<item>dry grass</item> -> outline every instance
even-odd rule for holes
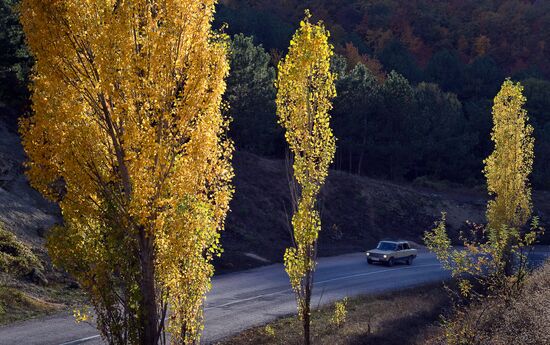
[[[445,331],[448,337],[439,339],[431,344],[500,345],[516,344],[521,345],[550,345],[550,261],[545,266],[534,272],[527,280],[521,294],[508,296],[502,293],[491,296],[480,302],[476,302],[462,310],[458,310],[448,322]]]
[[[313,313],[312,329],[313,339],[312,343],[317,345],[360,344],[393,345],[422,344],[440,332],[439,325],[439,316],[449,305],[449,299],[441,284],[418,287],[402,291],[349,299],[347,305],[348,312],[345,323],[338,327],[331,323],[331,319],[334,313],[334,305],[329,305]],[[219,343],[217,345],[249,345],[270,344],[274,345],[285,344],[302,344],[301,323],[294,317],[287,317],[278,320],[268,325],[251,329]]]
[[[70,309],[87,302],[87,298],[83,291],[75,286],[71,286],[61,282],[51,282],[46,286],[42,286],[15,279],[4,274],[0,274],[0,325],[45,315],[64,310]]]
[[[0,324],[3,324],[48,314],[70,306],[83,300],[85,295],[79,289],[71,288],[61,274],[52,270],[46,270],[43,263],[31,248],[28,243],[20,240],[14,233],[4,230],[0,223]]]
[[[41,299],[34,297],[30,294],[11,287],[0,287],[0,325],[48,314],[62,309],[64,305],[57,304],[45,301]]]
[[[546,345],[550,344],[550,261],[544,267],[538,270],[530,277],[522,294],[517,300],[513,301],[503,314],[503,321],[499,326],[492,343],[500,345],[510,344],[514,343],[528,345]]]

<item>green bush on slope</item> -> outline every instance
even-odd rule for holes
[[[0,225],[0,272],[6,273],[18,277],[22,277],[34,272],[40,273],[45,269],[36,255],[32,252],[30,248],[22,242],[18,240],[14,234],[6,230]]]

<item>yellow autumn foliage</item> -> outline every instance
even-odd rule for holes
[[[523,251],[525,247],[532,246],[543,231],[536,217],[531,221],[531,229],[525,232],[522,228],[531,218],[531,191],[528,178],[531,172],[534,156],[533,150],[534,142],[532,125],[528,124],[527,112],[523,109],[526,100],[522,93],[523,86],[506,79],[494,100],[493,113],[493,129],[491,138],[495,145],[494,150],[485,161],[484,171],[487,181],[489,195],[493,197],[487,204],[487,226],[474,225],[469,238],[464,234],[460,236],[466,250],[456,250],[452,246],[446,230],[446,214],[442,213],[442,219],[436,222],[432,231],[426,232],[424,240],[428,248],[435,253],[445,268],[451,271],[454,277],[488,276],[491,285],[502,285],[507,277],[514,274],[514,262],[524,258]],[[471,284],[464,279],[460,285],[461,293],[467,297],[471,292]]]
[[[486,177],[489,194],[495,197],[487,203],[487,220],[491,229],[500,229],[504,226],[512,228],[519,228],[526,224],[532,214],[531,190],[528,178],[532,170],[534,155],[533,151],[534,147],[533,128],[528,122],[527,111],[523,108],[526,100],[522,93],[524,87],[508,79],[503,84],[501,89],[495,98],[492,112],[493,116],[493,130],[490,136],[495,146],[493,152],[485,161],[484,173]]]
[[[293,172],[297,187],[297,206],[292,218],[293,235],[295,245],[286,250],[284,258],[285,266],[293,288],[297,295],[299,314],[302,318],[309,316],[309,301],[312,281],[311,275],[315,267],[315,246],[321,226],[321,221],[317,203],[318,195],[328,175],[328,169],[333,159],[335,151],[335,138],[331,130],[329,112],[332,108],[331,100],[335,97],[336,92],[334,84],[335,76],[330,70],[330,59],[333,54],[333,47],[328,43],[329,33],[321,23],[315,24],[310,23],[310,14],[306,11],[306,17],[293,37],[287,55],[279,64],[276,85],[278,91],[276,100],[279,122],[285,130],[285,137],[293,157]]]
[[[48,249],[55,263],[67,269],[90,294],[98,319],[98,326],[109,343],[158,343],[164,328],[164,314],[170,305],[168,329],[173,343],[193,343],[201,331],[202,303],[213,273],[212,258],[220,250],[218,241],[233,192],[230,182],[234,174],[230,162],[233,146],[226,136],[228,121],[222,115],[222,101],[228,69],[226,37],[211,30],[216,0],[104,0],[100,1],[80,0],[57,1],[23,0],[21,4],[21,19],[29,46],[36,61],[33,72],[32,89],[33,116],[21,123],[23,143],[28,156],[28,175],[33,186],[50,199],[59,201],[65,225],[54,230],[48,241]]]

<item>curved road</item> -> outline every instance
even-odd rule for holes
[[[294,296],[289,287],[288,278],[281,263],[249,270],[213,277],[213,288],[207,297],[205,309],[205,329],[202,342],[211,343],[250,327],[263,324],[282,316],[296,312]],[[390,268],[376,265],[367,265],[364,253],[355,253],[334,257],[320,258],[315,277],[316,281],[312,303],[313,308],[348,296],[400,289],[430,282],[440,281],[450,277],[449,273],[443,270],[433,254],[421,252],[412,266],[398,265]],[[42,318],[26,321],[0,327],[0,345],[74,345],[78,344],[93,345],[102,344],[94,327],[88,324],[75,324],[72,316],[66,312]]]

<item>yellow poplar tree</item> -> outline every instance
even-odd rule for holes
[[[507,79],[494,100],[493,113],[493,129],[491,138],[495,146],[494,151],[485,161],[484,171],[487,181],[489,194],[494,197],[487,204],[487,226],[474,225],[470,236],[460,234],[465,250],[454,249],[446,229],[446,217],[444,212],[441,220],[436,222],[433,230],[425,233],[424,240],[429,250],[434,252],[445,268],[451,272],[453,277],[457,278],[461,296],[470,303],[458,304],[454,316],[445,321],[445,341],[449,344],[467,344],[479,342],[480,334],[487,330],[478,328],[478,323],[471,321],[476,312],[476,306],[488,299],[505,301],[516,297],[522,290],[529,267],[528,255],[524,252],[524,248],[532,247],[544,232],[535,216],[532,220],[530,230],[521,231],[532,215],[531,192],[528,177],[531,172],[534,156],[533,149],[534,143],[532,126],[528,124],[527,114],[523,107],[526,101],[522,93],[524,87]],[[481,290],[474,287],[483,286]]]
[[[532,136],[533,128],[528,122],[527,111],[523,109],[526,99],[522,94],[523,88],[519,82],[515,84],[507,79],[503,84],[500,91],[495,98],[492,112],[493,116],[493,129],[491,138],[494,143],[494,151],[485,161],[484,172],[487,180],[488,192],[495,198],[488,202],[487,211],[487,218],[490,228],[499,229],[505,226],[517,228],[526,224],[532,213],[531,198],[531,190],[528,178],[532,171],[534,139]]]
[[[511,261],[509,247],[514,243],[519,231],[527,222],[532,214],[531,190],[528,178],[532,170],[534,155],[533,151],[534,145],[533,128],[528,122],[528,116],[524,106],[526,99],[522,94],[523,88],[520,83],[515,84],[508,79],[503,84],[500,91],[495,97],[492,111],[493,119],[493,127],[491,138],[494,144],[494,150],[485,161],[484,173],[487,180],[488,193],[494,197],[487,204],[487,217],[489,232],[492,243],[501,245],[503,249],[503,260]],[[507,267],[508,273],[511,267]]]
[[[335,152],[335,140],[330,125],[331,100],[336,94],[334,83],[335,76],[330,72],[330,59],[333,53],[333,47],[328,43],[329,33],[321,23],[310,24],[310,14],[306,11],[306,18],[300,23],[300,27],[293,37],[287,55],[279,64],[276,85],[278,90],[276,102],[279,121],[286,131],[285,136],[293,156],[294,194],[296,201],[292,222],[294,245],[286,250],[284,258],[285,265],[292,287],[296,294],[299,315],[304,325],[304,337],[306,345],[310,343],[310,303],[313,285],[313,274],[315,267],[316,245],[321,225],[320,215],[318,209],[318,195],[325,180]]]
[[[226,136],[227,122],[221,112],[228,63],[226,58],[227,38],[211,29],[216,0],[72,0],[60,1],[22,0],[21,17],[28,44],[35,58],[32,88],[33,116],[21,123],[23,143],[29,158],[28,175],[34,187],[61,206],[64,223],[51,231],[47,246],[54,263],[70,272],[88,293],[97,316],[97,324],[105,340],[111,344],[156,344],[165,342],[165,330],[170,331],[172,344],[193,343],[199,338],[202,321],[202,304],[213,274],[212,257],[219,253],[219,237],[233,192],[231,185],[233,171],[230,162],[233,146]]]
[[[532,212],[531,193],[528,177],[531,172],[534,156],[533,149],[534,145],[533,128],[528,122],[527,112],[523,109],[526,99],[522,94],[523,86],[507,79],[494,99],[493,114],[493,127],[491,138],[494,143],[494,150],[485,161],[484,171],[487,181],[488,190],[493,199],[489,200],[487,207],[487,231],[478,231],[482,238],[467,239],[463,238],[466,251],[453,250],[445,225],[445,213],[432,231],[425,234],[425,241],[429,249],[435,252],[438,257],[455,276],[465,273],[472,275],[492,274],[500,279],[504,274],[511,275],[512,271],[512,257],[514,253],[520,255],[519,248],[533,244],[543,231],[538,224],[538,219],[533,219],[530,231],[523,233],[519,230],[528,222]],[[464,286],[463,290],[468,294],[471,286]],[[483,228],[478,226],[474,230]]]

